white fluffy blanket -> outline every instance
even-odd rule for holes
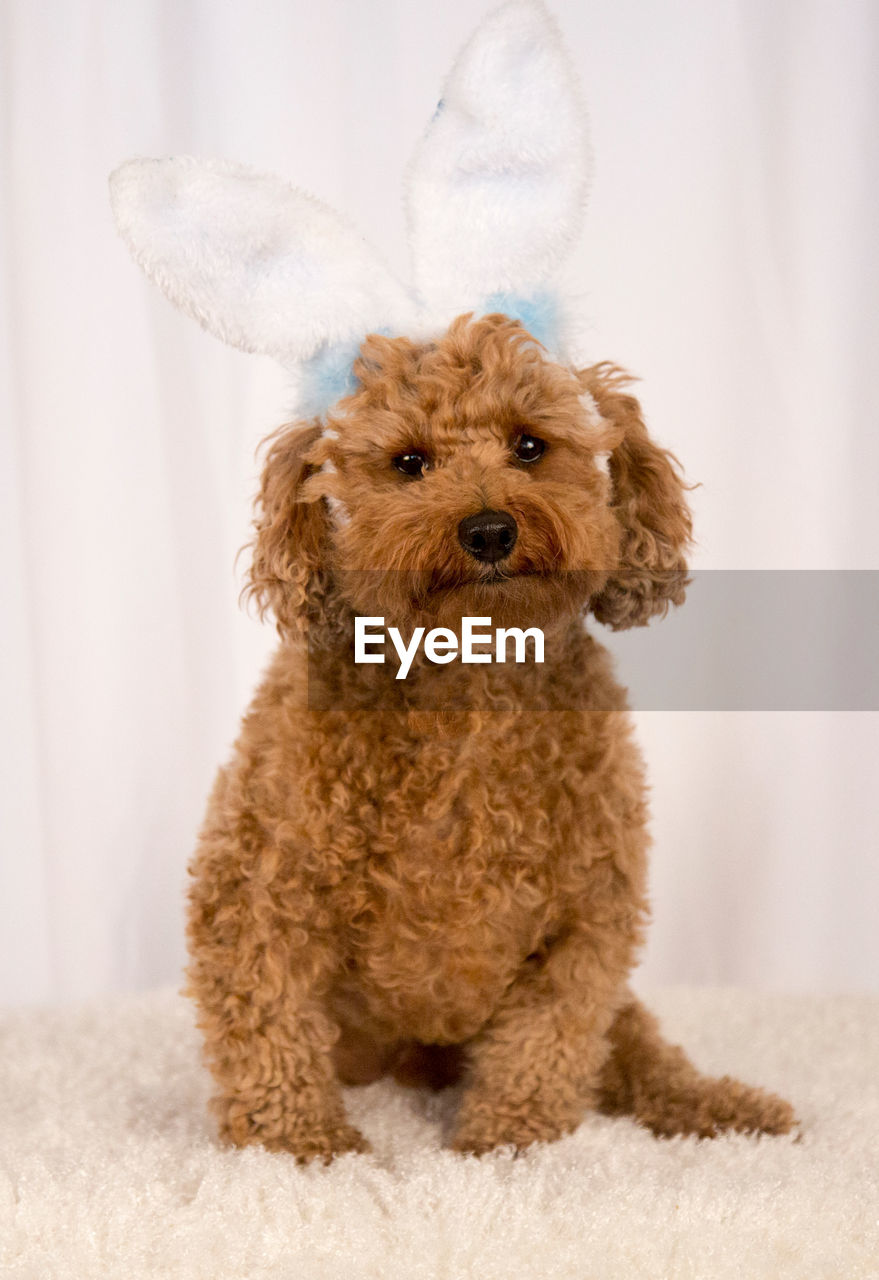
[[[685,1043],[699,1065],[715,1073],[729,1071],[782,1092],[793,1100],[803,1124],[800,1138],[658,1141],[626,1119],[588,1118],[574,1136],[518,1157],[459,1158],[441,1147],[455,1096],[430,1096],[384,1083],[347,1093],[350,1112],[375,1145],[373,1157],[346,1156],[330,1167],[299,1168],[285,1156],[218,1148],[204,1110],[208,1087],[188,1006],[170,991],[62,1011],[20,1011],[0,1015],[0,1269],[3,1280],[190,1278],[317,1280],[495,1280],[758,1279],[879,1277],[879,1001],[870,997],[822,998],[759,996],[738,991],[672,990],[649,998],[671,1036]]]

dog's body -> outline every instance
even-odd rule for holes
[[[641,762],[607,654],[582,626],[585,608],[615,627],[641,623],[683,598],[689,518],[675,461],[648,438],[636,405],[608,366],[577,372],[550,361],[518,323],[498,315],[458,321],[436,342],[368,338],[355,368],[360,385],[328,425],[295,425],[276,436],[264,473],[250,590],[278,619],[282,643],[246,717],[233,762],[219,775],[192,870],[190,991],[199,1005],[222,1133],[236,1143],[259,1142],[305,1159],[365,1148],[364,1140],[345,1120],[339,1086],[393,1073],[407,1083],[466,1083],[452,1145],[470,1152],[553,1139],[576,1127],[589,1107],[632,1114],[659,1133],[713,1134],[724,1128],[784,1132],[793,1121],[786,1102],[732,1081],[700,1078],[679,1049],[671,1049],[626,986],[646,919],[646,806]],[[542,626],[546,635],[545,663],[433,666],[420,656],[403,682],[392,664],[356,666],[351,658],[354,614],[377,614],[406,629],[426,620],[454,628],[464,615],[492,617],[499,625]],[[486,512],[485,537],[507,542],[475,546],[465,525]]]
[[[219,775],[192,870],[189,979],[218,1087],[216,1110],[225,1137],[290,1151],[303,1160],[365,1146],[345,1120],[340,1086],[391,1072],[408,1083],[465,1081],[453,1146],[473,1152],[555,1138],[575,1127],[590,1106],[634,1115],[658,1133],[713,1134],[724,1128],[786,1132],[793,1120],[787,1103],[727,1079],[705,1080],[669,1045],[626,986],[645,924],[646,808],[641,764],[607,655],[582,626],[586,613],[614,629],[643,624],[684,599],[690,517],[676,460],[651,440],[622,374],[607,364],[578,369],[580,346],[559,281],[582,221],[590,174],[588,132],[576,72],[543,0],[508,0],[482,20],[453,66],[406,176],[412,283],[398,281],[343,218],[282,179],[230,163],[182,157],[128,161],[110,179],[115,221],[135,258],[171,301],[228,344],[274,357],[294,374],[299,421],[277,433],[265,460],[249,592],[276,619],[282,644],[246,718],[233,760]],[[422,651],[410,671],[354,662],[355,617],[380,617],[398,633],[458,631],[465,616],[545,633],[545,662],[441,665]]]

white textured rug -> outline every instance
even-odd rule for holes
[[[188,1006],[173,993],[163,992],[65,1011],[22,1011],[0,1015],[0,1275],[5,1280],[191,1278],[315,1280],[556,1280],[628,1280],[731,1277],[735,1280],[879,1277],[879,1000],[868,997],[822,998],[756,996],[738,991],[673,991],[649,997],[670,1036],[684,1042],[701,1068],[729,1071],[782,1092],[794,1102],[802,1122],[801,1138],[658,1141],[626,1119],[589,1118],[571,1138],[518,1157],[461,1158],[440,1147],[454,1095],[427,1096],[386,1082],[347,1093],[350,1112],[375,1145],[375,1156],[348,1156],[329,1167],[299,1168],[284,1155],[219,1149],[204,1113],[208,1087]]]

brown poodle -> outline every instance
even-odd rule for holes
[[[306,1160],[369,1147],[345,1116],[340,1085],[371,1081],[388,1072],[407,1084],[464,1084],[452,1145],[471,1154],[555,1139],[577,1127],[589,1109],[631,1115],[656,1133],[712,1136],[725,1129],[783,1133],[794,1123],[786,1101],[733,1080],[702,1077],[627,988],[646,922],[647,809],[643,768],[606,650],[584,629],[584,612],[616,629],[644,623],[684,598],[690,519],[676,461],[650,440],[623,373],[606,363],[577,372],[552,362],[517,320],[459,317],[437,342],[368,336],[355,366],[359,386],[326,420],[284,427],[272,440],[263,475],[249,591],[277,620],[281,644],[245,718],[233,759],[219,774],[191,870],[189,992],[198,1003],[221,1134],[235,1144],[259,1143]],[[462,617],[490,617],[494,626],[544,629],[545,661],[439,663],[420,650],[403,680],[390,644],[383,665],[354,662],[354,618],[380,617],[407,639],[418,625],[460,631]]]

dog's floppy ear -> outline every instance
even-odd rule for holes
[[[655,614],[664,615],[670,604],[682,604],[688,580],[685,556],[691,540],[692,526],[685,485],[676,457],[650,440],[637,399],[624,390],[631,378],[612,364],[603,363],[579,372],[582,388],[593,396],[601,415],[620,438],[609,457],[613,509],[620,524],[620,560],[601,592],[589,606],[597,619],[615,630],[646,624]]]
[[[261,618],[270,610],[275,616],[279,633],[294,629],[319,610],[327,582],[325,563],[327,516],[324,502],[305,490],[307,479],[317,471],[317,464],[310,456],[321,437],[322,427],[316,422],[287,425],[271,437],[262,472],[261,486],[256,502],[257,515],[252,543],[252,558],[243,595],[256,603]]]

